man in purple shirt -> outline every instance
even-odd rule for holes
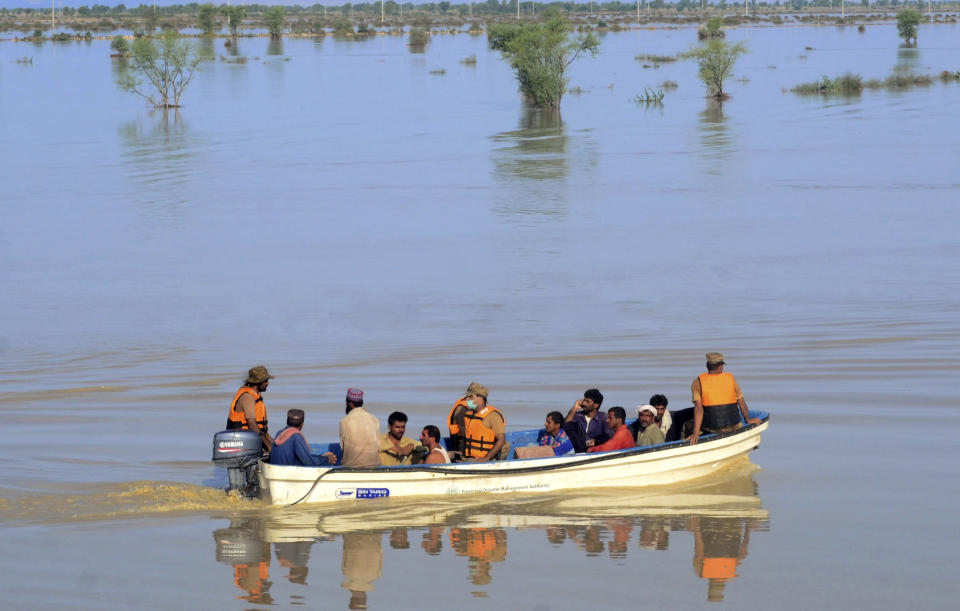
[[[274,439],[274,444],[270,453],[268,463],[276,465],[299,466],[320,466],[335,465],[337,461],[336,455],[331,452],[327,452],[319,456],[312,454],[308,443],[301,431],[303,426],[305,415],[303,410],[297,409],[289,409],[287,415],[287,427],[280,431]]]
[[[603,396],[598,389],[593,388],[585,391],[583,399],[576,401],[566,416],[564,428],[577,453],[586,452],[588,448],[606,442],[614,432],[608,428],[606,421],[606,412],[598,410],[603,400]]]

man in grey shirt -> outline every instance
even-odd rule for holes
[[[343,452],[341,465],[345,467],[375,467],[379,465],[378,454],[380,430],[378,419],[363,408],[363,391],[356,388],[348,388],[346,399],[346,416],[339,422],[339,430],[340,444]]]

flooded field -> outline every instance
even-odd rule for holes
[[[620,608],[637,601],[689,609],[713,600],[737,608],[949,608],[960,592],[950,573],[957,550],[951,516],[960,496],[952,452],[958,417],[949,376],[960,348],[958,103],[960,82],[834,99],[791,94],[795,85],[846,72],[884,79],[899,65],[921,75],[960,70],[960,27],[921,26],[918,48],[900,48],[894,24],[866,27],[743,27],[727,29],[727,40],[748,42],[722,106],[708,101],[691,62],[649,64],[636,55],[679,53],[697,42],[695,28],[653,29],[606,34],[598,57],[576,62],[560,116],[523,109],[511,71],[480,35],[434,36],[423,54],[410,53],[403,38],[380,36],[368,40],[243,38],[229,51],[220,39],[201,41],[208,56],[177,113],[160,114],[115,85],[121,70],[106,41],[37,44],[0,41],[0,279],[0,384],[0,414],[9,434],[0,455],[0,602],[9,608],[248,608],[267,604],[333,608]],[[676,410],[689,405],[689,384],[712,349],[724,352],[752,407],[772,413],[760,451],[716,479],[671,489],[396,502],[387,498],[354,507],[275,509],[220,494],[227,477],[209,464],[210,441],[246,368],[263,362],[277,375],[265,397],[274,430],[288,407],[303,408],[310,441],[335,438],[346,387],[360,386],[382,424],[395,408],[410,414],[410,429],[439,423],[470,380],[485,383],[512,430],[540,426],[547,411],[567,408],[589,387],[600,387],[608,404],[631,408],[662,392]],[[636,105],[631,98],[670,79],[662,105]]]

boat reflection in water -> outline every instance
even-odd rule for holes
[[[639,553],[668,550],[675,533],[693,534],[693,572],[708,582],[706,600],[720,601],[747,554],[751,532],[769,530],[769,513],[763,508],[751,472],[754,468],[747,459],[706,483],[657,490],[643,489],[589,490],[546,495],[495,496],[491,499],[453,498],[376,499],[362,504],[327,505],[313,510],[273,508],[255,517],[231,519],[229,527],[214,531],[218,562],[233,565],[233,583],[243,591],[239,598],[264,605],[276,602],[270,591],[271,550],[275,558],[274,573],[283,575],[297,592],[289,595],[299,603],[322,596],[318,590],[312,597],[308,583],[311,546],[341,541],[341,587],[350,593],[348,608],[363,609],[383,572],[385,538],[389,546],[388,554],[404,554],[400,564],[408,567],[427,557],[464,558],[469,583],[481,589],[470,594],[485,597],[482,587],[493,583],[497,565],[509,567],[507,537],[522,537],[524,547],[536,547],[527,533],[539,530],[545,534],[547,552],[555,569],[570,561],[570,553],[603,556],[619,561],[628,558],[634,540]],[[336,583],[330,575],[317,576],[314,585]]]

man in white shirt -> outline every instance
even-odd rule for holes
[[[363,391],[356,388],[349,388],[346,397],[346,416],[339,422],[339,432],[340,442],[343,454],[341,464],[345,467],[378,467],[380,429],[378,419],[363,408]]]
[[[441,464],[450,462],[450,457],[446,450],[441,443],[440,433],[438,427],[431,425],[427,425],[421,433],[420,440],[423,445],[429,451],[424,460],[424,464]]]

